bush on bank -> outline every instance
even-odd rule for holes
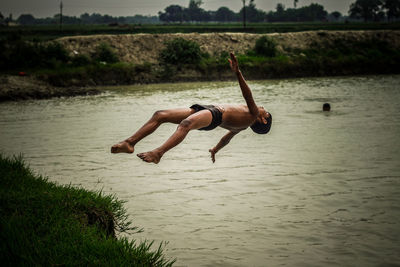
[[[16,35],[10,37],[7,39],[0,39],[0,70],[5,71],[27,69],[27,70],[46,69],[61,69],[70,67],[87,66],[101,62],[106,63],[114,63],[119,62],[118,56],[109,45],[105,43],[101,43],[96,47],[94,52],[90,56],[86,55],[76,55],[70,56],[67,50],[60,43],[54,42],[45,43],[41,42],[29,42],[22,40],[22,36]]]
[[[258,39],[257,40],[254,47],[254,52],[258,55],[266,57],[274,57],[277,55],[277,51],[276,44],[274,40],[266,36],[263,36]]]
[[[0,252],[0,259],[3,266],[150,266],[171,266],[174,261],[166,260],[163,254],[161,245],[153,252],[151,248],[153,243],[149,242],[138,243],[122,238],[115,238],[115,230],[123,232],[130,231],[138,231],[136,227],[132,227],[122,203],[113,196],[109,196],[70,186],[60,186],[50,182],[41,176],[33,174],[31,170],[27,168],[21,158],[5,158],[0,154]]]
[[[118,56],[116,54],[107,43],[101,43],[96,47],[95,51],[92,55],[92,58],[96,61],[98,62],[113,63],[119,62]]]
[[[176,38],[166,43],[165,42],[166,48],[160,52],[160,62],[164,64],[180,65],[189,64],[197,64],[201,60],[202,56],[201,50],[199,44],[193,41],[182,38]]]
[[[6,40],[0,40],[0,70],[4,71],[8,70],[12,70],[20,68],[57,68],[69,61],[68,51],[59,43],[51,43],[45,44],[36,42],[30,43],[23,41],[18,36],[14,38]]]

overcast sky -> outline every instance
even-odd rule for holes
[[[106,14],[114,16],[128,16],[137,14],[146,15],[157,15],[159,11],[163,11],[168,5],[175,4],[182,6],[188,6],[189,0],[63,0],[63,14],[71,16],[78,16],[86,12],[90,14],[95,12],[102,14]],[[5,17],[12,13],[15,20],[20,14],[32,14],[35,18],[51,17],[59,12],[60,0],[0,0],[0,11]],[[328,12],[337,11],[341,12],[343,15],[347,15],[350,4],[356,0],[298,0],[298,7],[309,5],[312,3],[318,3],[324,6]],[[202,9],[216,11],[220,6],[225,6],[236,12],[239,11],[242,5],[242,0],[203,0]],[[265,11],[275,10],[277,3],[282,3],[288,8],[293,8],[293,0],[255,0],[256,7]]]

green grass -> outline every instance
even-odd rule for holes
[[[163,243],[152,252],[153,242],[138,243],[122,238],[114,238],[114,230],[135,232],[140,231],[136,227],[132,227],[121,202],[114,197],[100,192],[93,192],[70,186],[59,186],[38,175],[33,174],[31,170],[27,168],[21,157],[5,158],[0,154],[0,238],[0,260],[3,266],[144,266],[171,266],[174,261],[167,260],[162,251]]]
[[[121,27],[112,27],[105,25],[64,25],[61,31],[58,25],[27,26],[5,27],[0,27],[0,38],[6,38],[12,35],[18,34],[22,35],[25,40],[49,40],[64,36],[103,34],[124,34],[147,33],[159,34],[166,33],[189,33],[236,32],[261,33],[313,31],[320,30],[400,30],[400,22],[386,23],[352,23],[304,22],[302,23],[248,23],[245,29],[241,23],[213,23],[191,24],[160,24],[128,25]]]

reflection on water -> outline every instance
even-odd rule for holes
[[[400,231],[399,221],[400,215],[400,90],[400,76],[374,76],[366,77],[300,79],[250,82],[257,104],[265,106],[275,117],[271,132],[267,136],[255,135],[249,130],[242,132],[226,147],[217,154],[216,163],[211,164],[208,149],[215,145],[225,133],[222,128],[210,132],[192,131],[183,143],[166,154],[159,165],[146,164],[133,155],[113,155],[109,153],[111,145],[127,137],[147,120],[155,110],[176,107],[187,107],[194,103],[243,103],[239,88],[234,82],[151,85],[120,88],[98,96],[68,98],[0,104],[0,150],[7,155],[23,153],[26,159],[35,170],[62,184],[74,184],[115,194],[125,201],[134,224],[144,228],[145,232],[134,237],[160,241],[169,241],[166,252],[169,257],[177,257],[177,266],[274,266],[278,265],[301,266],[361,266],[399,263]],[[175,125],[162,125],[158,131],[137,145],[137,152],[147,151],[162,143],[175,129]],[[322,112],[322,105],[328,101],[332,107],[332,112]]]

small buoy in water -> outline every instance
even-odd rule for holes
[[[22,71],[17,74],[20,76],[26,76],[27,75],[26,72],[25,72]]]
[[[329,103],[324,103],[323,106],[323,111],[330,111],[331,107]]]

